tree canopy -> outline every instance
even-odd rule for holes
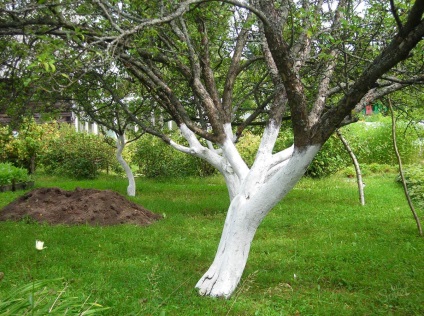
[[[0,32],[3,44],[7,46],[2,64],[4,77],[9,78],[17,69],[32,70],[31,74],[18,73],[25,86],[37,85],[35,90],[58,91],[78,82],[83,75],[107,67],[117,67],[146,88],[142,93],[149,96],[178,124],[185,124],[200,137],[218,143],[224,138],[223,124],[234,123],[239,127],[238,136],[249,123],[273,118],[278,121],[283,115],[295,117],[293,125],[303,136],[295,133],[296,142],[322,143],[334,130],[328,126],[339,125],[341,121],[349,122],[352,110],[361,107],[370,100],[410,84],[423,81],[422,68],[423,52],[422,45],[409,54],[421,39],[422,27],[420,1],[414,3],[384,3],[372,1],[282,1],[274,4],[270,1],[190,1],[132,1],[64,1],[53,3],[42,1],[18,1],[3,4],[1,9]]]

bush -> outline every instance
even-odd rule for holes
[[[135,149],[132,156],[133,160],[132,163],[137,165],[140,173],[149,178],[160,177],[174,177],[197,176],[207,176],[213,174],[215,170],[210,164],[196,157],[175,150],[158,138],[151,135],[145,135],[134,143]],[[174,131],[171,138],[182,144],[184,144],[184,140],[182,136],[180,136],[178,131]]]
[[[33,120],[27,120],[21,125],[17,134],[13,134],[11,130],[7,127],[0,127],[0,162],[9,162],[18,167],[26,168],[30,173],[34,172],[38,164],[44,165],[45,171],[55,174],[68,176],[73,178],[86,179],[91,179],[96,177],[100,170],[106,170],[110,168],[118,170],[114,147],[107,144],[104,137],[90,134],[76,132],[73,125],[52,123],[38,124]]]
[[[412,200],[416,203],[419,208],[424,208],[424,170],[423,166],[419,165],[411,165],[406,167],[404,171],[404,175],[409,194]],[[399,182],[401,182],[401,178],[399,174],[396,179]]]
[[[244,132],[242,137],[240,139],[236,146],[240,154],[248,166],[252,166],[258,149],[260,144],[261,139],[260,136],[254,134],[250,132]]]
[[[306,171],[306,175],[312,177],[317,178],[331,175],[351,164],[352,164],[351,159],[348,153],[340,139],[334,134],[326,142],[323,146],[314,159]]]
[[[363,174],[372,173],[381,173],[394,171],[391,166],[397,166],[397,159],[393,148],[391,118],[375,115],[372,122],[359,122],[343,128],[343,133],[354,153],[360,165]],[[326,142],[309,167],[305,174],[314,177],[320,177],[329,175],[342,170],[354,175],[354,169],[350,158],[347,151],[340,140],[333,134],[327,142]],[[407,164],[416,162],[418,158],[419,146],[419,136],[413,128],[408,128],[407,124],[403,122],[397,122],[397,143],[402,160]]]
[[[360,163],[372,164],[372,163],[393,165],[397,165],[397,159],[393,148],[392,139],[392,134],[391,119],[387,117],[381,117],[377,122],[359,122],[343,128],[344,133]],[[397,122],[397,144],[402,160],[405,164],[409,164],[417,162],[418,157],[419,145],[417,141],[419,138],[416,131],[405,122]]]
[[[393,165],[381,164],[374,163],[372,164],[361,164],[360,167],[362,176],[371,175],[371,174],[382,175],[389,173],[390,174],[395,174],[398,169],[398,167]],[[356,173],[353,165],[342,169],[339,172],[340,174],[350,178],[356,177]]]
[[[15,166],[25,168],[31,173],[35,172],[39,153],[45,150],[44,149],[45,139],[51,136],[55,129],[54,124],[38,124],[33,120],[25,120],[21,126],[18,132],[14,134],[7,126],[3,127],[0,127],[0,149],[1,147],[0,158],[0,162],[12,162]]]
[[[103,137],[96,135],[76,132],[72,126],[63,124],[58,131],[59,137],[49,139],[45,151],[40,155],[42,163],[46,172],[60,175],[64,175],[72,178],[81,179],[92,179],[96,178],[101,170],[107,170],[113,164],[117,163],[114,153],[114,148],[108,144]]]
[[[26,170],[22,168],[19,168],[14,166],[10,163],[0,163],[0,186],[5,185],[9,185],[15,182],[17,183],[20,182],[27,182],[29,179],[29,177]]]

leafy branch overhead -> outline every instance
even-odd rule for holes
[[[294,118],[294,127],[302,132],[295,137],[298,142],[322,142],[333,132],[329,126],[350,122],[351,111],[363,107],[366,102],[397,89],[424,81],[418,64],[407,65],[413,60],[420,61],[412,56],[405,65],[388,75],[393,66],[408,57],[412,48],[421,40],[424,27],[421,20],[422,7],[421,0],[401,10],[411,9],[409,15],[389,14],[398,11],[392,0],[388,9],[382,4],[362,8],[366,16],[350,1],[340,1],[335,9],[327,9],[322,0],[316,3],[283,1],[279,8],[268,1],[209,1],[191,0],[178,3],[140,1],[129,3],[98,1],[92,2],[80,1],[56,3],[39,2],[7,4],[1,7],[0,34],[4,36],[22,35],[22,41],[35,51],[30,68],[40,64],[49,75],[55,77],[56,88],[65,87],[71,82],[77,82],[83,74],[105,66],[121,68],[144,85],[155,101],[179,124],[183,123],[199,136],[215,142],[222,140],[223,131],[222,124],[236,121],[240,126],[238,134],[250,123],[270,118],[277,120],[284,113]],[[278,93],[289,102],[274,105],[281,111],[271,111],[273,100]],[[394,19],[401,27],[396,35],[394,29],[382,30]],[[374,20],[381,21],[381,26],[369,33]],[[63,76],[54,74],[57,67]],[[272,74],[280,77],[282,81],[276,81]],[[206,131],[205,126],[211,126],[212,130]],[[390,44],[386,40],[394,35]]]

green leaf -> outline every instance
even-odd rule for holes
[[[56,71],[56,67],[52,61],[51,61],[48,63],[50,67],[52,72],[55,72]]]
[[[44,67],[46,72],[49,72],[50,67],[49,69],[49,63],[45,62],[42,63]]]

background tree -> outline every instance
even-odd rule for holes
[[[130,196],[135,196],[136,190],[136,185],[134,175],[130,167],[123,157],[122,154],[126,144],[136,140],[144,134],[143,130],[135,128],[132,117],[134,116],[148,124],[154,116],[154,109],[150,106],[146,106],[147,100],[144,100],[142,95],[137,95],[132,89],[134,85],[118,73],[116,66],[112,72],[107,69],[94,69],[89,72],[86,72],[72,85],[73,89],[68,89],[63,92],[70,94],[69,98],[74,104],[74,110],[78,113],[80,118],[95,122],[101,126],[103,133],[112,132],[116,135],[116,156],[120,164],[124,170],[129,182],[126,193]]]
[[[410,54],[422,51],[424,0],[419,0],[400,6],[370,2],[360,11],[355,9],[357,2],[349,0],[331,1],[288,1],[253,0],[244,2],[230,0],[220,1],[190,0],[177,2],[155,1],[112,2],[99,0],[94,2],[77,1],[48,4],[32,1],[3,6],[0,12],[0,35],[28,34],[43,42],[50,41],[63,56],[73,56],[65,62],[85,71],[97,63],[105,65],[112,60],[126,71],[175,122],[188,143],[186,147],[170,139],[163,131],[156,129],[133,117],[140,128],[161,138],[177,150],[202,158],[214,166],[225,177],[231,201],[215,260],[196,285],[202,295],[230,297],[240,280],[257,227],[268,213],[295,185],[321,147],[337,128],[356,121],[354,113],[377,98],[423,80],[422,73],[411,73]],[[259,121],[265,123],[259,148],[252,166],[246,165],[234,144],[247,126]],[[282,125],[283,116],[290,116],[294,138],[293,146],[277,152],[273,150]]]

